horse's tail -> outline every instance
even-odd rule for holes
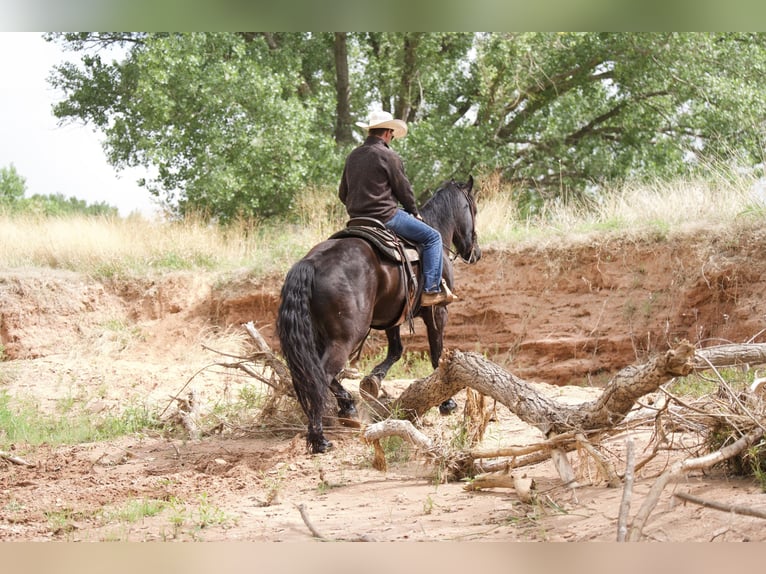
[[[278,310],[277,329],[282,351],[290,371],[294,388],[299,402],[308,419],[308,428],[307,443],[314,449],[323,438],[322,431],[322,417],[325,406],[325,375],[322,368],[317,343],[318,339],[310,309],[310,303],[313,290],[315,271],[314,265],[306,261],[299,261],[288,271],[281,293],[281,302]]]

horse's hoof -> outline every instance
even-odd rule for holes
[[[324,438],[311,444],[311,448],[312,454],[320,454],[324,453],[333,448],[334,444]]]
[[[457,409],[457,405],[454,400],[450,398],[439,405],[439,411],[441,415],[449,415]]]
[[[377,399],[380,392],[380,378],[375,375],[367,375],[360,383],[360,393],[363,398],[369,397],[373,399]]]

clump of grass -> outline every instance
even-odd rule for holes
[[[171,498],[167,506],[171,511],[170,521],[177,533],[185,525],[189,526],[192,530],[195,533],[202,529],[212,526],[225,524],[231,519],[221,508],[212,503],[206,493],[202,493],[197,498],[196,502],[188,503],[175,497]]]
[[[53,445],[70,444],[108,440],[116,437],[165,428],[156,413],[143,406],[130,406],[118,414],[110,414],[100,417],[93,417],[90,413],[79,412],[70,405],[62,403],[57,413],[51,414],[44,413],[31,401],[13,401],[7,391],[0,391],[0,446],[7,448],[10,444],[19,443],[38,445],[45,443]]]
[[[393,365],[385,377],[391,379],[399,379],[422,378],[431,374],[434,370],[431,365],[429,353],[424,352],[413,352],[403,354],[402,358]],[[358,369],[364,373],[368,373],[385,358],[386,350],[385,348],[374,354],[363,356],[359,362]]]
[[[135,523],[140,521],[145,518],[155,516],[161,513],[169,506],[167,501],[148,498],[142,498],[140,499],[131,499],[126,501],[120,506],[111,508],[109,507],[101,509],[101,518],[104,523],[118,522],[131,523]]]

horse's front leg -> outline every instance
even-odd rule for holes
[[[433,369],[438,368],[440,358],[443,351],[443,338],[447,320],[448,313],[445,306],[435,306],[422,309],[420,314],[426,326],[431,362]],[[449,398],[440,404],[439,410],[442,415],[447,415],[452,413],[458,406],[453,399]]]
[[[360,389],[373,398],[378,398],[382,382],[393,364],[397,362],[401,357],[403,352],[399,326],[395,326],[385,330],[388,343],[386,358],[380,363],[374,367],[370,374],[364,377],[360,384]]]

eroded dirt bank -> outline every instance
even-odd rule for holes
[[[298,428],[291,432],[252,436],[231,433],[190,442],[162,436],[140,436],[104,443],[22,449],[35,468],[0,464],[0,539],[7,540],[311,540],[311,535],[296,508],[303,503],[315,525],[328,539],[365,540],[613,540],[620,492],[586,480],[575,495],[562,488],[549,462],[529,469],[546,497],[536,508],[523,505],[508,491],[468,493],[460,483],[439,484],[432,470],[418,462],[404,463],[383,474],[370,468],[370,449],[348,432],[332,436],[339,448],[323,458],[307,456]],[[683,338],[700,345],[763,340],[766,326],[766,228],[757,227],[724,236],[704,232],[658,241],[595,240],[503,251],[489,248],[477,266],[455,266],[461,301],[451,306],[446,347],[485,351],[489,358],[527,380],[566,386],[540,386],[561,401],[589,400],[609,374]],[[42,409],[57,411],[72,404],[96,415],[139,403],[168,404],[170,395],[187,385],[197,390],[206,409],[236,397],[246,380],[232,373],[204,369],[221,358],[202,346],[238,353],[244,343],[240,323],[252,320],[275,348],[274,323],[281,277],[253,278],[246,272],[228,275],[177,273],[150,279],[98,282],[75,273],[44,269],[4,271],[0,276],[0,339],[5,357],[0,370],[0,390],[18,398],[34,398]],[[645,534],[652,540],[765,540],[761,520],[681,505],[668,493]],[[687,476],[676,488],[716,500],[763,507],[763,495],[754,481],[716,474]],[[522,444],[542,437],[505,410],[490,427],[487,439],[494,444]],[[133,523],[113,518],[132,500],[162,501],[165,507],[159,515]],[[638,476],[635,496],[640,500],[668,460],[659,458]],[[434,436],[448,436],[460,415],[428,418],[423,429]],[[414,335],[404,334],[407,350],[426,350],[422,325]],[[624,455],[621,439],[608,446],[619,466]]]

